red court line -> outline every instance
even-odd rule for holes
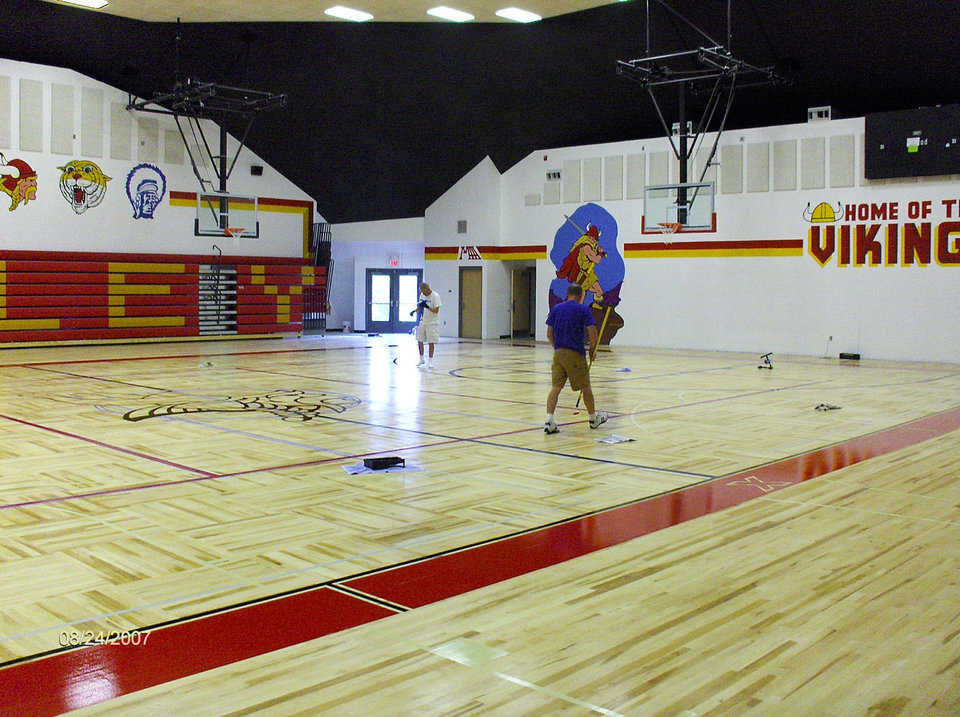
[[[347,586],[398,604],[418,607],[533,571],[742,503],[756,497],[950,432],[960,428],[960,412],[958,408],[883,431],[764,466],[586,517],[509,538],[393,568],[344,582]]]
[[[605,548],[664,528],[731,507],[781,488],[960,429],[960,408],[955,408],[883,431],[744,472],[545,527],[337,582],[345,586],[402,606],[422,606]],[[145,646],[100,645],[45,657],[0,670],[0,708],[15,707],[14,714],[47,715],[102,702],[112,698],[322,636],[392,614],[391,610],[341,594],[326,586],[156,629]]]
[[[0,690],[2,713],[37,716],[55,715],[286,647],[396,614],[391,610],[329,588],[322,588],[140,633],[139,645],[110,643],[65,652],[0,670]],[[69,636],[76,631],[68,630],[60,633],[58,642]]]

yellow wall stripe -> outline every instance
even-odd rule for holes
[[[624,252],[624,258],[684,258],[735,257],[786,256],[803,256],[802,248],[798,249],[792,248],[757,248],[755,249],[719,249],[673,250],[638,251],[628,250]]]
[[[185,325],[185,317],[181,316],[163,316],[159,317],[135,317],[109,318],[109,328],[138,327],[181,327]]]
[[[125,298],[122,296],[108,296],[108,306],[123,306],[125,303]]]
[[[127,273],[185,273],[185,265],[173,263],[140,263],[118,262],[110,262],[108,265],[108,272]]]
[[[280,304],[284,304],[289,305],[290,301],[290,296],[278,295],[277,299],[277,303]]]
[[[170,295],[170,285],[145,285],[108,285],[108,294],[115,295]]]
[[[60,319],[2,319],[0,322],[0,331],[7,330],[37,330],[60,329]]]
[[[108,316],[112,317],[123,316],[125,315],[125,306],[110,306],[108,309]]]

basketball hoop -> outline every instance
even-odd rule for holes
[[[230,227],[223,230],[225,235],[233,238],[234,239],[238,239],[246,231],[246,227]]]
[[[664,243],[668,244],[672,243],[670,237],[680,231],[682,225],[678,222],[659,222],[657,226],[664,239]]]

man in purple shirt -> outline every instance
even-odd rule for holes
[[[594,398],[591,387],[585,353],[585,337],[589,336],[591,355],[595,352],[598,336],[592,312],[583,305],[584,295],[582,287],[572,283],[567,290],[565,301],[553,307],[547,318],[547,338],[555,348],[552,369],[552,386],[547,399],[547,413],[544,431],[548,434],[558,433],[559,429],[554,420],[554,413],[560,392],[569,378],[572,390],[583,392],[583,399],[589,415],[589,428],[596,429],[608,419],[605,411],[595,411]]]

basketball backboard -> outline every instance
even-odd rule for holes
[[[258,206],[256,197],[207,192],[197,194],[197,209],[195,223],[195,236],[214,236],[221,237],[228,235],[234,238],[259,238]]]
[[[680,224],[678,232],[711,232],[716,230],[716,218],[714,201],[715,187],[714,182],[704,182],[645,186],[644,194],[643,233],[661,233],[663,224]]]

